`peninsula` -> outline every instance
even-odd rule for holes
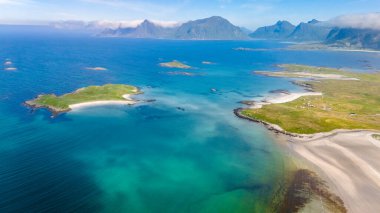
[[[318,190],[304,189],[300,190],[308,192],[298,197],[303,199],[298,206],[300,210],[310,209],[318,205],[324,206],[328,212],[380,212],[380,206],[378,199],[380,188],[380,169],[379,165],[380,153],[380,72],[352,72],[345,70],[331,68],[289,64],[277,66],[283,70],[277,71],[266,71],[254,72],[254,74],[295,79],[294,83],[306,88],[309,92],[294,98],[289,97],[288,101],[284,101],[284,96],[293,94],[281,94],[278,100],[262,101],[265,103],[254,103],[247,109],[235,109],[235,114],[242,118],[265,124],[267,128],[277,133],[277,137],[287,148],[289,153],[304,160],[305,164],[296,166],[292,175],[291,183],[297,180],[297,174],[306,169],[318,172],[316,178],[321,177],[326,184],[326,188],[316,185],[311,181],[308,186]],[[294,186],[288,183],[289,187],[285,193],[292,194]],[[289,198],[285,195],[285,200]]]
[[[158,64],[162,67],[173,68],[185,69],[189,69],[192,67],[190,66],[185,64],[175,60],[171,62],[162,63]]]
[[[102,86],[90,86],[79,89],[71,93],[65,94],[61,96],[58,96],[54,94],[44,94],[40,95],[36,98],[25,102],[26,105],[35,109],[40,108],[46,108],[50,110],[54,115],[61,113],[70,111],[70,110],[82,107],[95,105],[114,104],[122,104],[131,105],[137,102],[129,97],[132,95],[138,94],[141,92],[136,87],[128,85],[118,84],[107,84]]]
[[[274,125],[280,127],[279,131],[285,131],[290,133],[305,134],[310,134],[322,132],[329,132],[336,129],[371,129],[380,130],[380,89],[380,72],[373,73],[353,72],[337,69],[321,67],[314,67],[310,66],[285,64],[278,66],[284,70],[276,72],[268,72],[258,71],[253,73],[257,74],[275,77],[300,78],[304,80],[295,81],[296,84],[306,87],[306,89],[320,95],[301,96],[294,100],[285,103],[272,101],[273,104],[266,104],[262,107],[255,107],[239,110],[238,114],[246,118]]]

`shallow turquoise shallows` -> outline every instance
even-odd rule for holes
[[[285,51],[286,44],[264,41],[188,41],[134,40],[110,38],[96,38],[55,34],[32,36],[13,34],[0,34],[0,67],[9,58],[18,71],[0,71],[0,212],[190,212],[262,212],[269,205],[276,182],[285,176],[283,154],[271,135],[264,127],[236,118],[233,113],[233,108],[242,107],[238,101],[256,99],[274,89],[301,90],[287,79],[265,77],[252,74],[252,70],[274,70],[276,64],[291,63],[359,69],[380,67],[379,53],[304,51]],[[47,110],[38,110],[34,112],[22,105],[23,101],[30,99],[41,93],[63,94],[88,85],[101,85],[108,83],[124,83],[140,87],[145,93],[134,98],[142,100],[155,99],[155,102],[143,103],[132,106],[101,106],[72,111],[52,119]],[[182,72],[182,70],[159,67],[159,63],[177,60],[194,67],[185,71],[200,74],[194,76],[172,75],[167,72]],[[235,51],[237,47],[259,48],[259,51]],[[90,71],[84,67],[106,67],[108,71]],[[209,61],[214,63],[204,65],[203,61]]]

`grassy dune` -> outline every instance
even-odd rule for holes
[[[242,114],[251,118],[279,125],[286,131],[294,133],[310,134],[320,132],[327,132],[336,129],[375,129],[380,130],[380,73],[355,73],[336,69],[315,67],[299,65],[279,65],[287,72],[307,72],[317,74],[337,74],[358,79],[360,80],[325,80],[300,82],[306,84],[315,91],[323,93],[323,96],[314,96],[302,97],[294,101],[288,103],[267,105],[260,109],[246,109],[242,111]],[[289,77],[286,75],[278,77]]]
[[[129,94],[134,94],[138,93],[138,89],[133,86],[118,84],[107,84],[102,86],[91,86],[79,89],[74,92],[59,96],[53,95],[55,94],[39,95],[36,99],[25,102],[28,105],[38,108],[45,107],[50,109],[55,112],[61,112],[70,110],[69,105],[88,102],[94,101],[98,101],[125,100],[122,95]]]

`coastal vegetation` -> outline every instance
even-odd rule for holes
[[[294,74],[300,72],[309,74],[311,79],[315,79],[314,75],[322,76],[327,74],[326,78],[321,77],[316,81],[310,80],[298,81],[295,83],[306,87],[310,90],[323,93],[323,96],[306,96],[287,103],[265,105],[261,108],[257,109],[250,108],[241,110],[240,114],[253,120],[277,125],[287,132],[303,134],[311,134],[321,132],[328,132],[337,129],[373,129],[380,130],[380,89],[380,73],[351,72],[339,69],[298,65],[285,64],[278,66],[285,71],[277,72],[255,72],[258,74],[264,74],[269,76],[282,77],[298,77]],[[339,78],[331,79],[331,75],[340,76]]]
[[[139,90],[134,86],[119,84],[107,84],[102,86],[90,86],[79,89],[71,93],[65,94],[61,96],[58,96],[54,94],[48,94],[40,95],[35,99],[24,102],[29,106],[33,108],[47,108],[55,114],[63,112],[71,111],[70,105],[83,103],[97,101],[127,101],[125,97],[127,95],[139,94]]]
[[[190,66],[185,64],[175,60],[171,62],[161,63],[160,64],[161,67],[174,68],[185,69],[189,69],[192,67]]]
[[[371,136],[375,139],[380,141],[380,134],[374,134]]]

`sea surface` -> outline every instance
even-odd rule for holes
[[[273,135],[260,125],[239,119],[233,115],[233,108],[243,107],[238,101],[257,99],[276,89],[303,91],[288,79],[267,77],[252,74],[252,70],[276,70],[275,64],[292,63],[362,70],[380,69],[380,53],[314,51],[288,51],[284,49],[288,44],[270,41],[180,41],[106,38],[54,33],[30,33],[9,31],[0,34],[0,212],[209,212],[263,212],[270,204],[276,184],[286,175],[284,153],[276,142]],[[145,93],[134,98],[141,100],[155,99],[155,102],[141,103],[134,106],[100,106],[76,110],[51,119],[51,112],[42,109],[33,111],[21,103],[43,93],[64,94],[88,85],[102,85],[107,83],[118,83],[136,85]],[[157,65],[162,62],[167,62],[177,60],[194,67],[185,71],[200,74],[195,76],[171,75],[167,72],[181,72],[185,70],[164,68]],[[11,60],[18,71],[5,71],[3,64],[7,58]],[[84,67],[106,67],[107,71],[88,71]],[[257,48],[257,51],[236,51],[238,47]],[[205,60],[214,64],[202,64]]]

